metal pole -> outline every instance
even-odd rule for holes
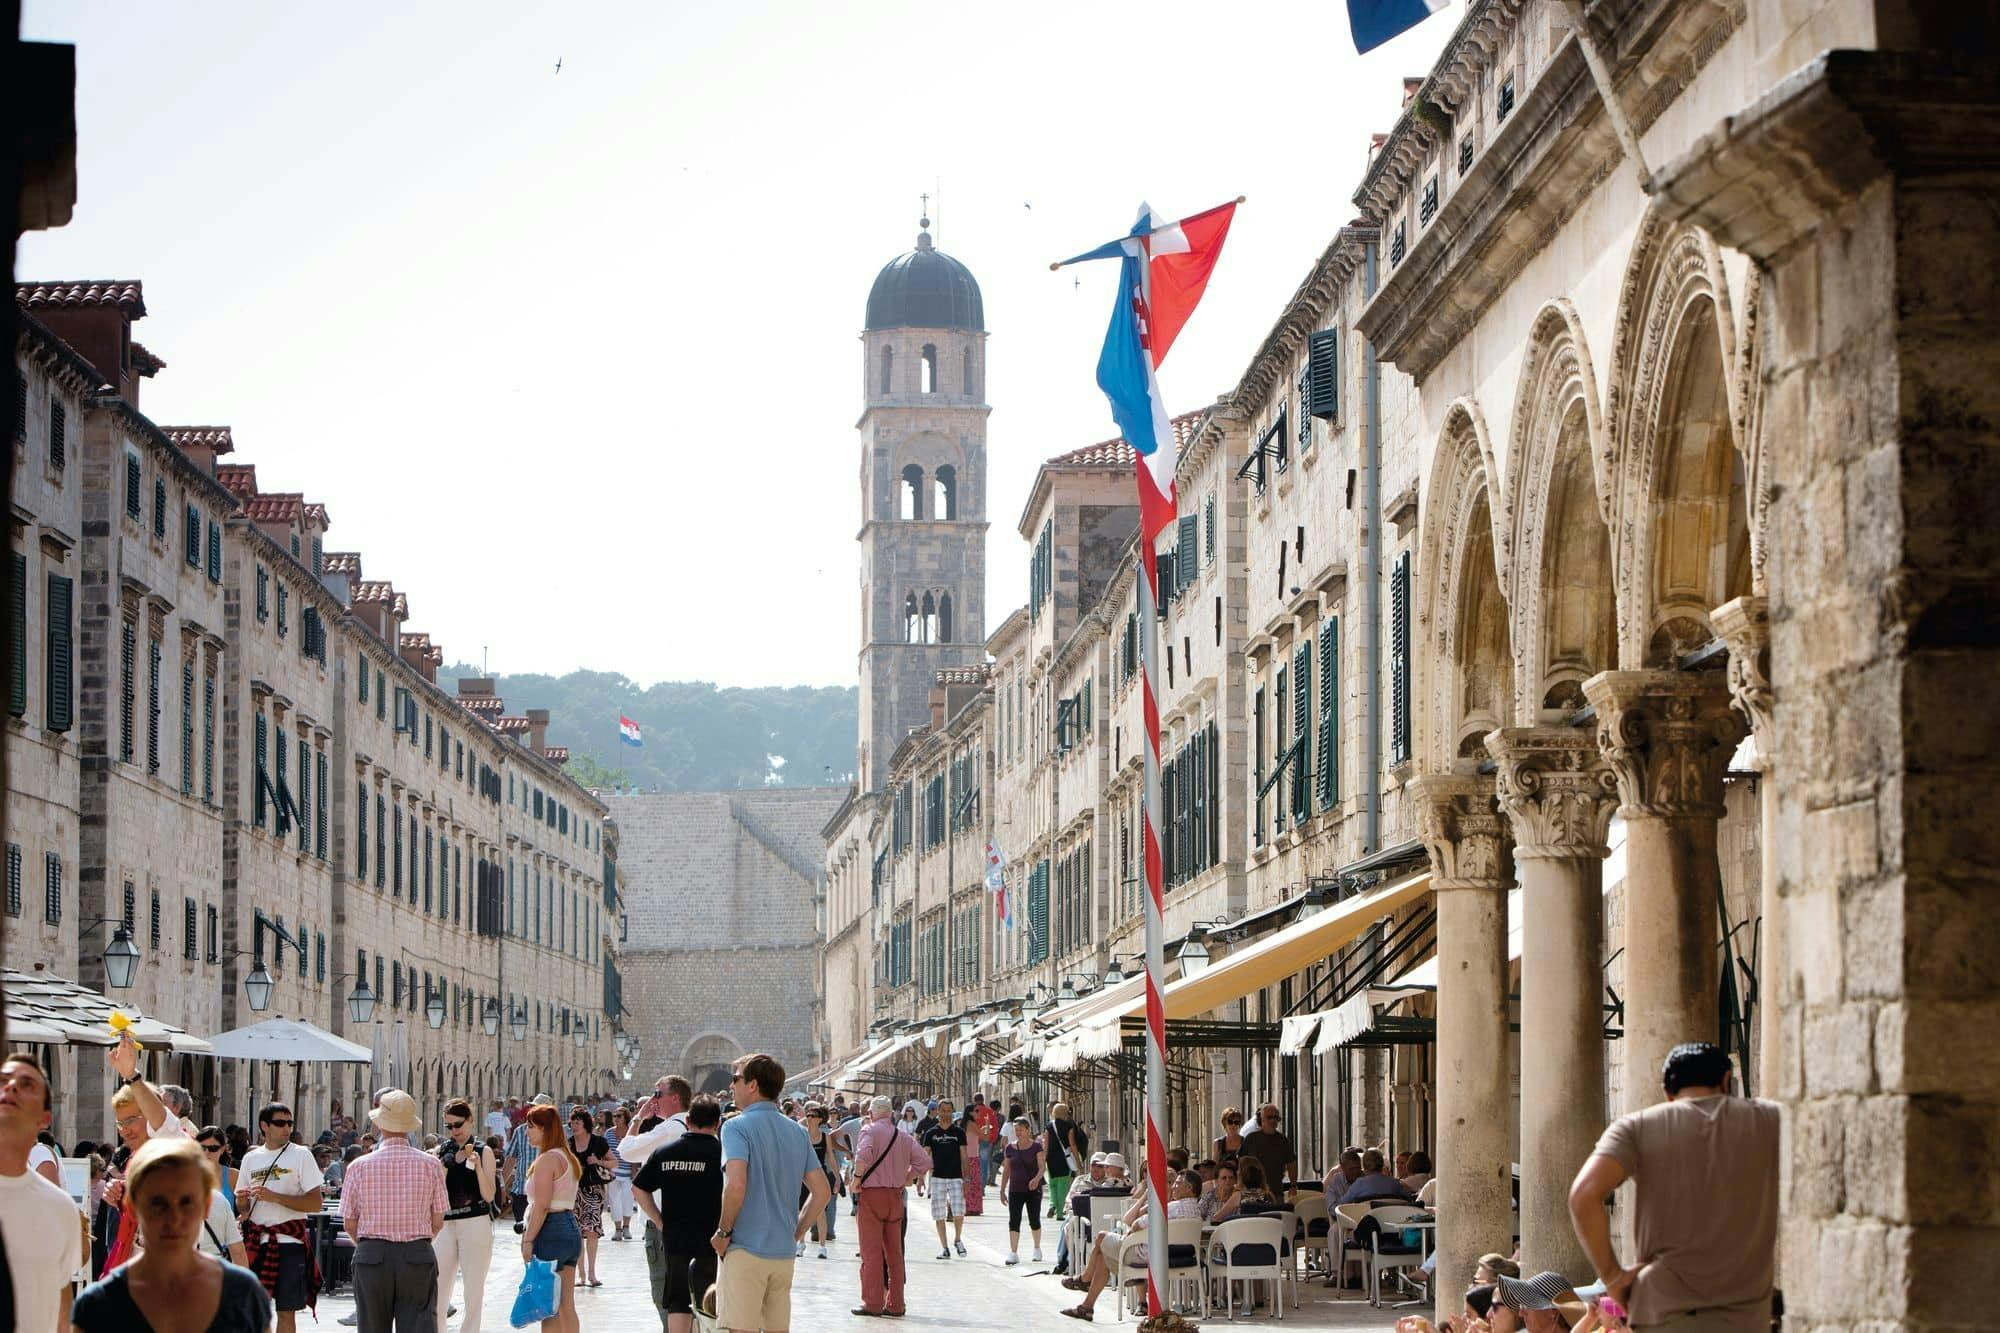
[[[1145,940],[1147,1047],[1145,1111],[1148,1203],[1148,1307],[1150,1316],[1161,1316],[1167,1279],[1166,1161],[1163,1131],[1165,1120],[1165,1023],[1163,999],[1163,868],[1159,833],[1162,815],[1158,681],[1158,561],[1149,541],[1140,546],[1139,614],[1145,744],[1143,750],[1144,821],[1143,838],[1146,886]]]

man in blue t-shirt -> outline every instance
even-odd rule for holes
[[[752,1054],[736,1061],[730,1090],[740,1112],[722,1125],[723,1199],[713,1246],[720,1260],[717,1317],[720,1327],[740,1333],[784,1333],[790,1326],[791,1286],[796,1249],[830,1199],[831,1186],[804,1128],[783,1115],[776,1104],[787,1077],[782,1065],[766,1054]],[[801,1186],[809,1192],[803,1208],[797,1203]]]

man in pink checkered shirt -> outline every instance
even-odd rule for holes
[[[384,1091],[370,1116],[382,1137],[379,1148],[349,1164],[342,1188],[341,1209],[346,1233],[356,1244],[353,1261],[354,1285],[359,1326],[364,1330],[405,1333],[435,1333],[437,1263],[432,1241],[441,1229],[448,1206],[443,1167],[437,1159],[411,1144],[408,1137],[422,1128],[415,1100],[404,1090]]]

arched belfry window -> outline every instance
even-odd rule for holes
[[[935,345],[927,344],[922,349],[922,376],[921,391],[925,394],[933,394],[939,392],[938,369],[938,354]]]
[[[921,642],[922,620],[918,607],[917,595],[913,592],[906,595],[904,610],[905,634],[905,641],[911,643]]]
[[[950,593],[947,591],[940,593],[938,600],[937,629],[936,643],[949,643],[953,641],[954,626],[953,621],[953,605]]]
[[[894,347],[885,346],[881,348],[878,395],[886,397],[893,393]]]
[[[976,400],[980,397],[977,381],[974,350],[968,346],[963,353],[963,395],[968,399]]]
[[[922,599],[922,643],[937,643],[938,620],[935,600],[932,594],[927,591]]]
[[[958,516],[956,497],[955,466],[943,463],[933,473],[933,492],[932,517],[954,521]]]
[[[923,517],[923,500],[924,478],[922,467],[914,463],[906,466],[901,473],[898,513],[903,520],[915,520]]]

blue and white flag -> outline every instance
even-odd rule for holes
[[[1430,16],[1445,9],[1451,0],[1348,0],[1351,31],[1358,53],[1365,53],[1403,33]]]
[[[643,743],[640,725],[635,721],[627,716],[621,714],[619,721],[620,738],[624,744],[635,747],[642,747]]]

